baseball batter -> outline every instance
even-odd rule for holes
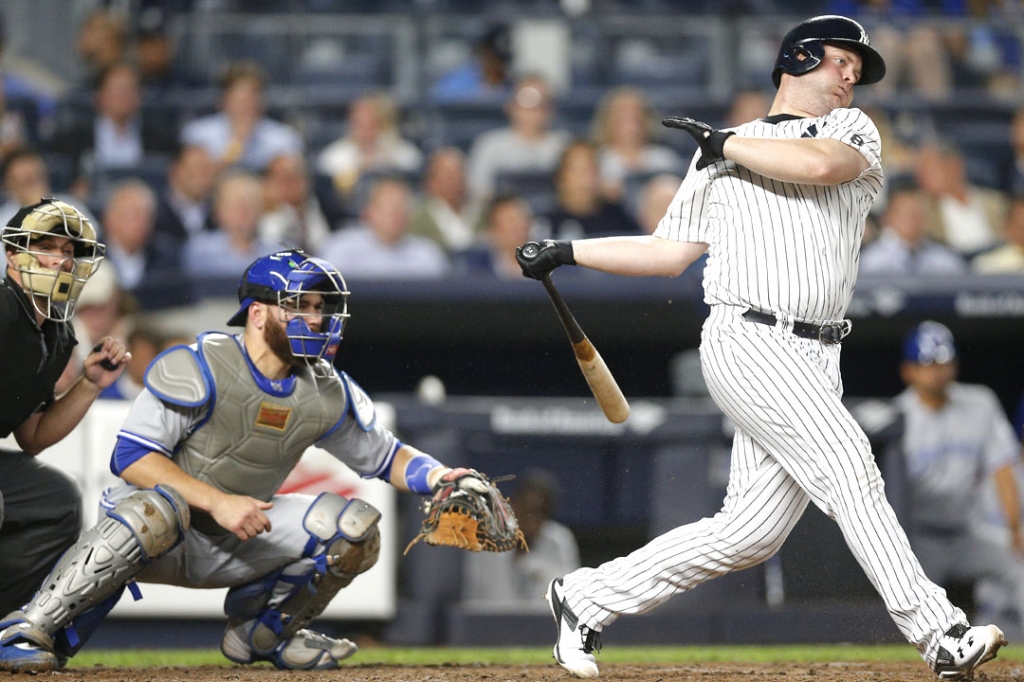
[[[810,501],[833,518],[903,634],[942,679],[959,679],[995,655],[1005,638],[996,626],[970,627],[964,615],[923,572],[883,492],[883,483],[865,434],[841,402],[840,343],[852,327],[844,317],[854,286],[865,218],[882,185],[879,136],[869,117],[851,106],[854,87],[882,80],[886,66],[859,24],[842,16],[821,16],[799,23],[784,38],[772,76],[778,90],[768,116],[726,131],[686,118],[666,119],[665,124],[693,135],[700,148],[655,235],[544,243],[533,259],[518,255],[525,276],[539,278],[560,265],[574,264],[622,275],[678,275],[707,250],[709,255],[704,276],[705,299],[712,309],[702,331],[701,362],[708,389],[721,410],[736,424],[727,497],[719,514],[670,531],[632,553],[594,568],[582,568],[550,583],[547,595],[559,630],[553,653],[559,664],[578,677],[595,677],[599,633],[623,614],[643,613],[707,580],[763,562],[776,553]]]
[[[267,660],[280,669],[332,669],[356,651],[355,644],[306,629],[342,588],[375,564],[380,550],[379,513],[368,502],[333,495],[275,494],[309,445],[318,444],[365,478],[381,478],[401,490],[428,495],[441,478],[456,478],[460,491],[472,488],[479,479],[441,465],[436,459],[402,442],[376,422],[373,402],[349,376],[331,366],[347,317],[348,290],[340,273],[325,261],[287,250],[257,260],[247,268],[239,287],[240,308],[228,325],[245,326],[242,335],[202,334],[192,346],[176,346],[159,355],[146,372],[146,389],[137,397],[119,434],[110,466],[125,482],[104,492],[98,524],[77,539],[29,602],[0,621],[0,670],[40,672],[56,669],[76,653],[120,597],[126,585],[135,593],[137,582],[157,582],[195,588],[230,587],[224,608],[229,620],[220,646],[226,657],[240,664]]]

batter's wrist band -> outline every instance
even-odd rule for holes
[[[421,494],[428,494],[433,493],[428,482],[428,473],[436,467],[443,466],[440,462],[428,455],[424,454],[418,454],[411,458],[408,463],[405,470],[405,482],[409,490],[414,493]]]
[[[555,242],[556,247],[559,257],[559,261],[563,264],[572,265],[576,265],[576,261],[574,255],[574,251],[572,241],[568,240],[560,240]]]
[[[714,131],[710,136],[709,143],[709,149],[713,157],[720,158],[724,158],[724,145],[727,138],[735,134],[736,133],[731,132]]]

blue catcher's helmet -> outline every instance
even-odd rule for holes
[[[858,52],[862,59],[862,72],[858,84],[865,85],[878,82],[885,76],[886,66],[882,57],[870,44],[868,34],[858,22],[843,16],[835,15],[824,15],[805,20],[789,31],[782,41],[771,79],[778,88],[780,84],[782,71],[795,76],[812,70],[819,65],[824,57],[824,43],[832,43]]]
[[[299,250],[286,250],[262,257],[251,264],[242,276],[238,290],[240,308],[228,322],[229,326],[245,326],[249,305],[257,301],[276,305],[288,311],[293,317],[285,325],[285,331],[290,343],[292,354],[311,363],[321,358],[333,361],[348,318],[347,305],[348,290],[342,275],[327,261],[307,255]],[[314,310],[302,309],[302,295],[314,292],[322,297],[322,307]],[[310,318],[320,318],[319,330],[315,331],[309,323]]]
[[[904,346],[903,359],[908,362],[925,365],[950,363],[956,359],[956,351],[952,333],[946,326],[934,321],[924,321],[907,336]]]

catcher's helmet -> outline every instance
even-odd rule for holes
[[[810,71],[819,65],[824,56],[824,43],[832,43],[857,51],[863,60],[861,77],[857,84],[867,85],[878,82],[885,76],[886,68],[883,58],[870,44],[868,34],[859,23],[849,18],[837,15],[824,15],[805,20],[789,31],[783,39],[771,78],[777,88],[780,84],[782,71],[795,76]]]
[[[50,320],[66,321],[71,319],[79,296],[85,284],[99,266],[105,252],[105,246],[97,241],[96,231],[87,218],[71,204],[51,198],[44,198],[38,203],[21,208],[2,230],[2,239],[11,267],[19,272],[22,286],[29,294],[35,309]],[[44,266],[39,258],[53,259],[55,254],[38,246],[39,242],[48,236],[70,239],[74,255],[63,258],[56,268]]]
[[[908,362],[925,365],[934,363],[943,364],[956,360],[956,352],[952,332],[943,324],[932,321],[924,321],[907,336],[904,346],[903,359]]]
[[[245,326],[249,305],[258,301],[286,308],[293,317],[284,325],[293,355],[311,364],[323,357],[331,362],[337,350],[348,317],[347,306],[348,289],[342,275],[327,261],[309,256],[297,249],[278,252],[258,259],[249,266],[241,278],[238,289],[239,309],[227,324],[231,326]],[[322,309],[314,311],[302,311],[301,296],[307,293],[321,294],[323,301]],[[319,331],[314,331],[306,320],[312,317],[322,318]]]

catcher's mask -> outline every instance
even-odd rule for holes
[[[797,76],[812,70],[820,64],[825,55],[824,44],[831,43],[855,51],[862,57],[862,72],[858,84],[866,85],[878,82],[885,76],[886,66],[882,57],[870,44],[868,34],[858,22],[843,16],[835,15],[824,15],[805,20],[789,31],[782,41],[772,75],[772,79],[776,87],[780,85],[782,72]]]
[[[87,218],[71,204],[51,198],[45,198],[38,203],[21,208],[2,230],[2,238],[10,266],[20,273],[22,287],[28,292],[36,310],[46,318],[57,321],[66,321],[72,318],[79,297],[85,284],[99,266],[105,252],[105,246],[97,241],[96,231]],[[47,247],[43,240],[55,237],[69,239],[74,253],[69,257]]]
[[[292,354],[312,365],[321,358],[333,361],[348,318],[347,305],[348,290],[342,275],[328,261],[308,256],[300,250],[286,250],[261,258],[250,265],[242,276],[238,290],[240,308],[228,322],[229,326],[245,326],[249,305],[257,301],[275,305],[292,316],[284,325]],[[316,306],[304,305],[303,296],[312,293],[319,294],[321,302]],[[309,324],[315,317],[320,319],[319,329],[314,331],[315,324]]]

